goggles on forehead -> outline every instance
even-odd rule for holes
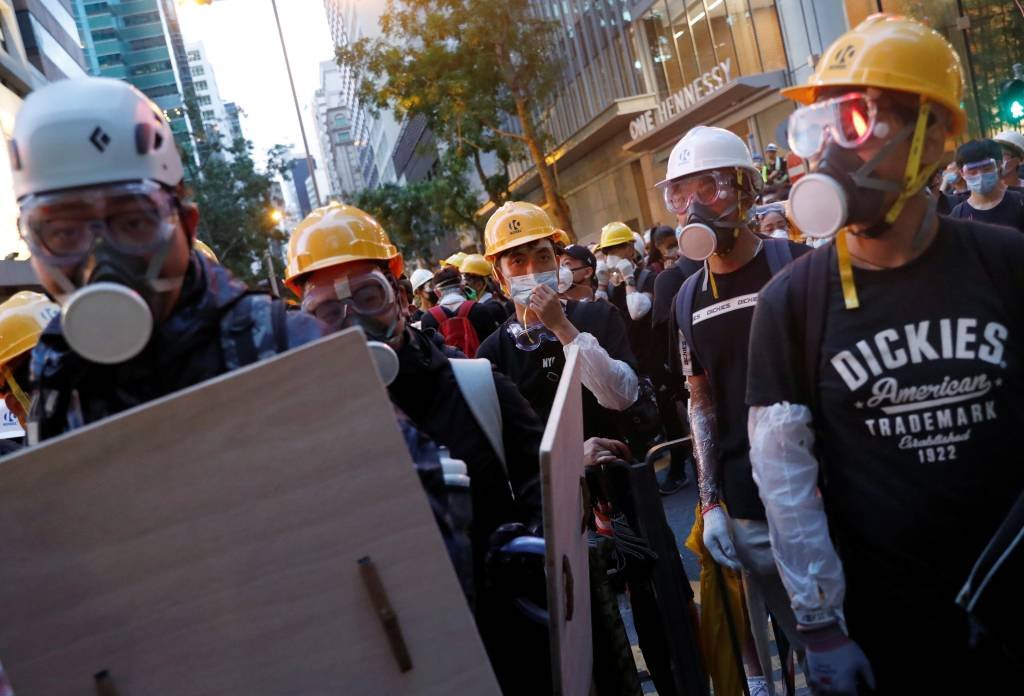
[[[302,310],[316,315],[318,308],[327,303],[339,302],[356,313],[367,316],[375,316],[384,313],[393,306],[395,299],[394,289],[384,274],[378,270],[358,275],[347,275],[327,281],[308,281],[304,287],[302,305]]]
[[[862,92],[855,92],[799,108],[790,115],[788,123],[788,140],[791,150],[798,156],[805,159],[814,156],[823,148],[827,136],[842,148],[851,149],[860,146],[873,136],[883,138],[889,135],[889,125],[878,121],[877,101]]]
[[[983,160],[964,164],[962,170],[963,176],[974,176],[986,173],[996,172],[997,168],[995,160],[991,158]]]
[[[144,255],[155,252],[165,244],[173,233],[173,217],[176,213],[176,197],[153,181],[142,181],[85,189],[27,196],[20,204],[19,232],[33,253],[49,263],[59,266],[77,265],[89,256],[100,238],[121,252],[134,255]]]
[[[669,182],[664,188],[664,197],[666,208],[669,212],[678,215],[687,211],[694,202],[707,206],[711,206],[722,201],[734,202],[737,198],[737,181],[734,175],[718,171],[708,171]]]

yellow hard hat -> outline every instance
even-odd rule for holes
[[[597,249],[604,249],[623,244],[634,244],[634,232],[627,225],[622,222],[612,222],[607,224],[602,228],[600,241],[598,245]]]
[[[439,265],[443,268],[450,266],[460,270],[461,264],[468,254],[460,251],[452,254],[447,258],[441,261]]]
[[[485,227],[485,258],[492,263],[499,253],[511,248],[546,238],[552,238],[553,242],[565,245],[570,241],[566,233],[555,228],[548,214],[540,207],[526,201],[506,202],[492,214]]]
[[[196,238],[193,243],[193,248],[200,253],[204,255],[209,259],[219,264],[219,259],[211,248],[206,243]]]
[[[460,271],[464,274],[482,276],[486,277],[491,275],[493,268],[492,264],[481,254],[469,254],[464,258],[460,267]]]
[[[40,293],[22,291],[17,293],[0,305],[0,364],[6,364],[16,357],[33,349],[38,341],[42,332],[52,319],[60,314],[60,307]]]
[[[301,277],[320,269],[361,260],[387,261],[391,272],[396,278],[402,274],[403,260],[399,251],[392,243],[381,225],[371,216],[358,208],[337,203],[332,203],[327,206],[316,209],[301,222],[291,233],[288,246],[288,259],[285,283],[295,294],[301,294],[299,283]]]
[[[923,96],[947,108],[954,117],[948,134],[955,137],[966,128],[966,115],[960,105],[963,89],[963,72],[959,56],[949,42],[938,32],[916,21],[898,15],[876,14],[869,17],[834,42],[822,56],[814,72],[806,84],[782,89],[780,94],[803,104],[815,102],[819,89],[834,87],[869,87],[906,92]]]

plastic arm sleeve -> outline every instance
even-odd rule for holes
[[[750,408],[748,419],[752,473],[766,511],[773,554],[798,622],[802,626],[812,627],[841,620],[845,585],[842,566],[831,540],[818,483],[819,465],[813,452],[814,436],[811,426],[811,413],[808,406],[784,402]]]
[[[627,293],[626,300],[627,306],[630,316],[633,320],[638,320],[646,316],[650,312],[652,305],[652,299],[650,293],[640,292]]]
[[[579,347],[578,359],[580,363],[582,384],[593,393],[600,405],[610,410],[621,411],[632,405],[638,397],[639,382],[636,372],[625,362],[613,359],[591,334],[581,331],[572,342],[566,346],[575,345]]]
[[[693,447],[693,456],[698,479],[698,489],[699,501],[703,509],[720,501],[720,466],[715,445],[717,441],[716,418],[708,380],[704,375],[687,377],[687,387],[690,392],[688,411]]]

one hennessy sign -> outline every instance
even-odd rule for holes
[[[499,694],[498,687],[362,332],[353,329],[124,413],[6,459],[0,470],[0,545],[5,571],[0,590],[0,659],[18,696],[79,696],[83,694],[225,696],[314,694],[381,695]]]

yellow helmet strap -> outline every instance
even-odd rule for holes
[[[22,389],[15,378],[9,366],[3,365],[0,369],[0,375],[5,381],[26,415],[30,412],[31,401],[27,395]]]
[[[931,105],[922,95],[904,175],[904,185],[901,193],[885,216],[885,223],[891,225],[900,215],[908,199],[920,191],[932,174],[933,167],[921,168],[924,141],[928,126],[928,119],[931,112]]]

